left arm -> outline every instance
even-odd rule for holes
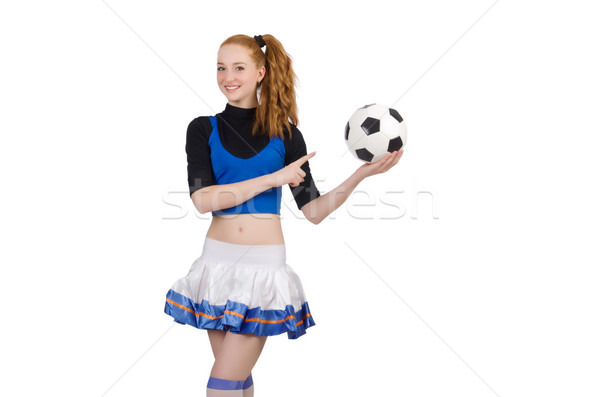
[[[380,160],[374,163],[366,163],[362,165],[347,179],[334,189],[322,195],[302,206],[301,210],[306,218],[314,224],[318,224],[341,205],[345,202],[352,192],[362,180],[369,176],[388,171],[392,167],[397,164],[403,153],[403,149],[389,154]]]

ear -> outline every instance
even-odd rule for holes
[[[265,76],[266,70],[265,66],[262,66],[258,71],[258,75],[259,79],[258,84],[260,84]]]

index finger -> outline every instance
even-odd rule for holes
[[[316,154],[316,151],[313,152],[308,154],[300,158],[295,161],[297,163],[302,164],[307,161],[311,158]]]

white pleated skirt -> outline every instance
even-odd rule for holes
[[[300,278],[287,262],[285,244],[267,245],[245,245],[228,243],[206,237],[201,256],[194,261],[187,275],[175,282],[167,294],[164,312],[173,317],[176,322],[193,326],[200,329],[217,329],[238,333],[250,333],[259,336],[272,336],[287,332],[288,339],[296,339],[306,333],[306,329],[315,324],[308,305]]]

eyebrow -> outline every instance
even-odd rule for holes
[[[234,63],[233,64],[233,65],[242,64],[246,65],[245,64],[244,62],[236,62]],[[220,63],[221,65],[225,63],[219,62],[217,62],[218,66]]]

